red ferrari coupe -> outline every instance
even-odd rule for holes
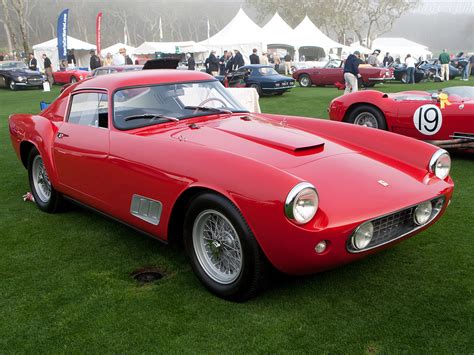
[[[465,148],[470,149],[474,148],[474,87],[464,86],[446,88],[441,91],[408,91],[390,94],[386,94],[378,91],[362,91],[338,97],[331,102],[329,108],[329,115],[332,120],[347,122],[359,125],[387,130],[426,141],[444,148]]]
[[[452,197],[453,183],[449,175],[450,158],[447,152],[424,142],[382,131],[311,118],[248,113],[213,76],[196,71],[147,70],[90,78],[69,86],[48,108],[38,114],[15,114],[9,118],[9,127],[13,148],[28,172],[30,187],[37,206],[45,212],[56,212],[65,198],[97,210],[164,242],[183,241],[195,274],[210,291],[226,299],[241,301],[253,296],[260,288],[271,266],[287,274],[306,274],[337,267],[391,246],[427,228],[443,214]]]
[[[342,60],[333,59],[327,63],[323,68],[311,68],[299,69],[293,73],[293,78],[299,82],[300,86],[305,87],[309,87],[313,85],[320,86],[335,85],[344,83],[343,62]],[[394,79],[393,73],[390,69],[370,66],[360,66],[359,71],[362,77],[361,80],[363,86],[372,87],[379,82],[383,82]]]
[[[89,72],[87,71],[73,68],[69,69],[70,68],[66,69],[67,70],[53,72],[54,83],[58,84],[62,84],[73,83],[80,81],[87,78],[89,74]]]

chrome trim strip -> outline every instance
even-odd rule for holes
[[[356,254],[378,248],[387,244],[391,243],[408,235],[422,228],[430,225],[435,219],[446,205],[446,198],[444,195],[440,195],[440,196],[415,204],[381,216],[365,221],[359,225],[349,237],[346,245],[346,250],[350,253]],[[381,218],[383,218],[417,206],[425,202],[429,202],[433,203],[433,201],[439,198],[443,198],[443,205],[440,209],[436,211],[433,209],[435,213],[428,222],[423,225],[418,226],[403,234],[395,238],[389,240],[383,243],[367,248],[360,250],[351,250],[347,248],[348,243],[353,244],[352,240],[355,233],[360,226],[367,222],[372,222]]]

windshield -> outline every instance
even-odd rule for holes
[[[326,68],[337,68],[341,67],[341,65],[342,61],[340,60],[331,60],[331,62],[330,60],[326,66]]]
[[[21,69],[27,69],[27,67],[25,63],[21,62],[17,61],[19,62],[8,62],[0,63],[0,70],[4,70]]]
[[[218,81],[172,84],[128,88],[116,91],[113,98],[114,124],[118,129],[125,130],[162,123],[169,122],[170,118],[179,120],[191,117],[232,112],[248,112],[236,99],[232,97]]]
[[[259,68],[259,73],[263,76],[278,75],[277,71],[274,69],[270,67],[261,67],[263,68]]]
[[[454,95],[456,95],[463,99],[474,99],[474,87],[468,86],[460,86],[456,87],[450,87],[442,89],[443,92],[448,94],[449,96]],[[433,93],[437,93],[439,91],[435,90],[431,90],[427,92]]]

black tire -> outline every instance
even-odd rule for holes
[[[310,76],[307,74],[303,74],[298,77],[298,79],[299,85],[302,87],[310,87],[312,86],[312,82]]]
[[[74,76],[72,76],[70,82],[72,84],[76,83],[78,81],[76,77]]]
[[[260,85],[256,84],[251,84],[250,87],[256,89],[257,92],[260,96],[262,93],[262,91]]]
[[[13,80],[9,80],[8,84],[8,88],[9,86],[10,90],[15,91],[19,88],[16,86],[14,81]]]
[[[41,155],[36,148],[32,148],[29,154],[28,159],[28,170],[29,182],[32,194],[39,209],[45,212],[53,213],[59,210],[62,198],[60,193],[56,191],[49,181],[49,179],[46,174],[47,183],[49,183],[50,189],[50,195],[47,199],[42,192],[37,189],[38,183],[35,183],[35,166],[34,168],[35,162],[43,164]]]
[[[367,88],[369,88],[374,87],[376,83],[374,82],[366,82],[362,85],[365,86]]]
[[[362,125],[383,130],[387,130],[387,125],[386,120],[382,112],[377,108],[371,105],[361,105],[356,107],[350,111],[346,120],[347,122],[355,124]],[[362,123],[366,122],[366,124]]]
[[[256,295],[267,279],[268,263],[249,227],[239,211],[230,201],[223,197],[212,193],[204,193],[193,199],[185,216],[184,231],[184,239],[186,251],[189,257],[193,270],[198,278],[209,291],[220,297],[231,301],[242,302]],[[223,260],[228,250],[241,250],[240,258],[231,257],[234,261],[238,260],[237,265],[241,266],[238,272],[225,274],[230,275],[230,279],[222,282],[216,278],[209,266],[214,262]],[[219,235],[233,236],[224,242],[224,239],[207,239],[201,238],[200,226],[204,223],[204,229],[207,222],[200,222],[207,217],[202,216],[217,217],[221,221],[232,227],[231,233],[227,232]],[[212,252],[214,260],[207,259],[205,255],[209,258]],[[227,249],[229,243],[233,248]],[[204,254],[202,248],[207,248]],[[211,232],[207,231],[211,237]],[[204,243],[208,245],[203,247]]]

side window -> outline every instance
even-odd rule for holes
[[[108,99],[106,94],[102,93],[83,93],[79,94],[72,95],[72,101],[68,119],[69,124],[70,123],[87,126],[106,128],[108,127]]]

